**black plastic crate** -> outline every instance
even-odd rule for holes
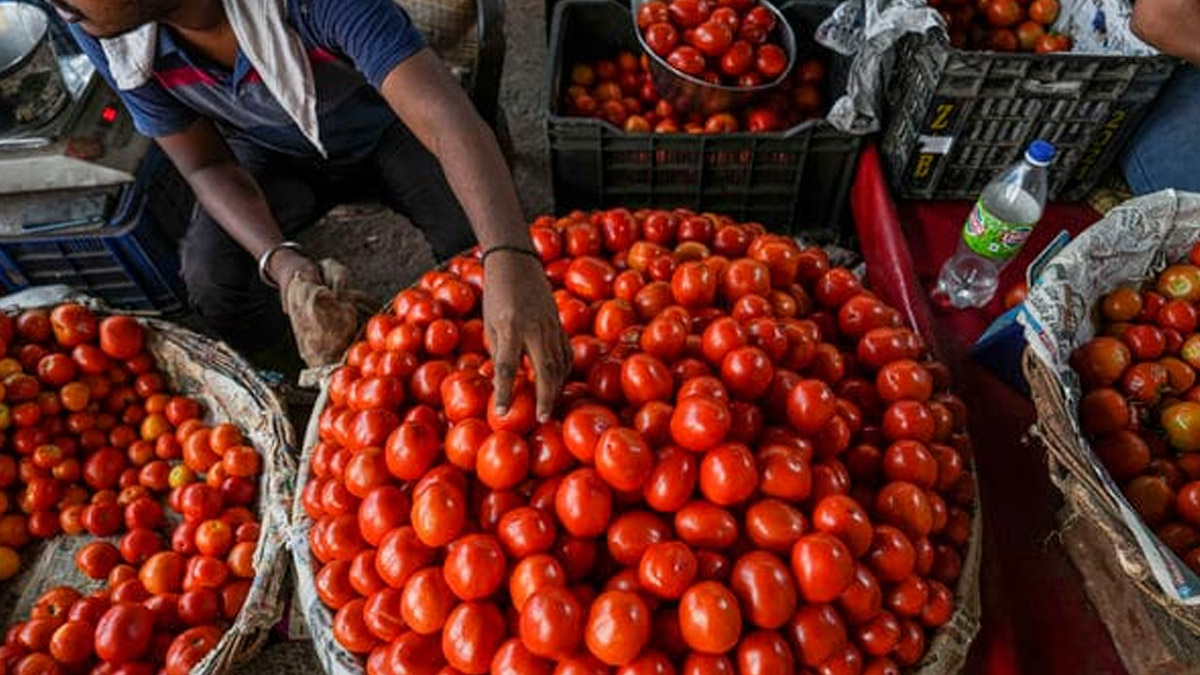
[[[9,237],[0,237],[0,284],[7,293],[37,285],[64,284],[98,297],[116,308],[171,313],[184,309],[186,296],[179,273],[176,235],[185,228],[194,201],[183,179],[155,146],[149,152],[138,172],[138,181],[124,190],[109,224],[91,231]]]
[[[1114,56],[1070,53],[1038,54],[965,51],[950,46],[941,30],[904,37],[898,50],[896,71],[888,86],[889,121],[881,144],[891,184],[899,197],[918,199],[974,199],[996,174],[1020,158],[1031,141],[1041,137],[1055,144],[1059,153],[1049,169],[1048,198],[1072,201],[1081,199],[1101,180],[1178,63],[1167,56]]]
[[[844,206],[863,139],[837,130],[823,120],[811,120],[783,132],[704,135],[627,133],[605,121],[560,114],[573,63],[612,57],[617,50],[640,51],[629,7],[610,0],[559,0],[551,29],[550,110],[547,124],[553,185],[558,210],[616,207],[683,207],[720,213],[746,221],[761,222],[774,230],[838,240],[849,234],[849,212]],[[781,8],[797,32],[801,59],[816,49],[811,37],[817,25],[831,10],[828,4],[791,4]],[[837,82],[841,64],[833,62],[828,69],[831,82]]]

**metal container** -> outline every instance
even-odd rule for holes
[[[62,76],[57,59],[49,41],[49,17],[43,10],[35,6],[18,2],[0,2],[0,137],[19,131],[37,129],[54,119],[71,100]]]
[[[797,59],[797,45],[794,31],[779,9],[766,0],[758,0],[776,17],[776,27],[773,33],[785,51],[788,61],[786,69],[773,81],[754,87],[743,87],[715,85],[675,69],[663,58],[649,48],[640,29],[635,30],[639,44],[649,59],[651,77],[660,96],[671,103],[676,110],[707,115],[731,110],[741,107],[757,97],[781,85],[788,77]],[[631,0],[633,16],[637,16],[640,6],[650,0]]]

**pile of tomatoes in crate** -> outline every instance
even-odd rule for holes
[[[261,459],[232,425],[205,426],[201,406],[195,399],[171,395],[145,346],[145,329],[130,316],[97,317],[83,305],[66,303],[47,311],[34,308],[14,317],[0,314],[0,514],[0,578],[9,579],[19,571],[19,550],[33,539],[46,539],[59,534],[111,537],[121,534],[117,544],[98,539],[79,548],[74,562],[84,575],[104,585],[89,594],[67,586],[52,587],[37,600],[28,619],[9,625],[0,650],[0,672],[33,675],[91,672],[95,675],[184,675],[215,646],[244,603],[254,574],[253,557],[260,528],[253,510]],[[183,521],[172,527],[163,499]]]
[[[555,421],[537,422],[533,376],[522,365],[510,409],[496,413],[480,313],[484,271],[474,254],[457,257],[396,296],[390,312],[375,316],[331,379],[301,500],[308,517],[317,595],[334,614],[333,633],[345,650],[364,656],[366,673],[633,673],[798,672],[891,674],[921,661],[932,633],[951,619],[971,525],[973,490],[964,406],[948,389],[948,369],[927,357],[925,343],[847,269],[832,267],[824,251],[718,216],[688,211],[615,210],[535,220],[530,233],[546,272],[575,357]]]
[[[825,67],[821,60],[812,58],[802,61],[778,90],[762,97],[761,101],[740,111],[731,111],[704,116],[677,111],[669,101],[661,98],[651,78],[646,55],[637,56],[624,50],[614,59],[574,65],[571,72],[571,82],[565,94],[564,106],[568,115],[601,118],[630,133],[700,133],[767,132],[780,131],[822,114]]]
[[[1060,0],[927,0],[930,6],[938,9],[946,22],[950,43],[957,48],[1006,52],[1026,52],[1047,53],[1071,51],[1073,44],[1069,35],[1053,32],[1050,28],[1060,13]]]
[[[1197,385],[1197,371],[1200,367],[1200,334],[1196,333],[1200,293],[1200,244],[1193,249],[1190,264],[1171,265],[1142,290],[1123,286],[1103,296],[1099,309],[1104,322],[1097,336],[1077,349],[1072,361],[1086,393],[1081,400],[1079,414],[1081,427],[1091,440],[1093,450],[1148,526],[1191,568],[1200,575],[1200,389]]]
[[[715,2],[708,0],[648,0],[636,8],[636,23],[646,46],[673,68],[681,73],[718,85],[742,87],[755,87],[774,81],[784,74],[789,65],[787,51],[781,46],[777,30],[777,17],[769,8],[753,0],[722,0]]]

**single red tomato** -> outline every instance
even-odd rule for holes
[[[1005,28],[1013,26],[1019,23],[1024,13],[1024,9],[1018,4],[1016,0],[990,0],[987,6],[986,12],[989,23],[994,26],[1000,28]]]
[[[785,629],[799,661],[810,667],[816,667],[832,657],[848,644],[848,634],[843,620],[837,610],[830,604],[806,604],[800,608],[788,623]]]
[[[719,67],[723,74],[730,77],[738,77],[747,73],[754,64],[755,55],[753,46],[745,40],[739,39],[731,43],[728,49],[720,56]],[[748,130],[755,131],[755,129],[751,128]]]
[[[693,28],[704,22],[711,15],[713,8],[708,0],[671,0],[668,10],[671,19],[677,24],[685,28]]]
[[[1053,23],[1057,18],[1059,13],[1060,7],[1058,0],[1035,0],[1029,4],[1028,10],[1029,15],[1032,20],[1047,26]]]
[[[787,55],[781,47],[773,44],[763,44],[757,48],[755,55],[755,68],[765,79],[772,80],[783,75],[789,65]]]
[[[488,672],[493,658],[507,637],[506,622],[500,610],[493,603],[473,602],[464,602],[454,609],[447,620],[441,637],[442,653],[451,667],[469,675],[481,675]],[[393,668],[393,672],[409,672],[406,670],[398,671]]]
[[[59,345],[69,348],[85,343],[93,341],[97,334],[97,320],[91,310],[78,303],[65,303],[57,306],[52,309],[49,316],[50,326]]]
[[[178,635],[172,641],[166,655],[166,663],[165,667],[167,675],[186,675],[216,647],[223,634],[219,627],[212,625],[192,627]]]
[[[95,653],[104,661],[116,664],[139,660],[149,648],[153,630],[154,615],[149,610],[138,604],[118,604],[109,609],[97,623],[95,633]]]
[[[1035,53],[1049,53],[1071,51],[1073,42],[1070,36],[1058,33],[1049,33],[1038,39],[1035,45]]]
[[[651,630],[651,614],[644,601],[635,593],[627,591],[606,591],[596,598],[591,607],[585,627],[584,637],[588,650],[603,662],[611,666],[625,665],[637,657],[649,641]]]
[[[702,452],[719,444],[729,431],[731,420],[728,406],[716,399],[704,396],[691,396],[678,401],[672,414],[670,425],[671,436],[678,445],[694,452]]]
[[[520,614],[519,631],[522,644],[533,654],[550,659],[559,659],[573,654],[583,638],[585,614],[576,597],[564,587],[548,586],[536,592],[525,602]]]
[[[729,49],[734,37],[734,29],[726,23],[718,20],[711,19],[702,23],[689,33],[689,43],[697,49],[704,55],[713,58],[719,58]]]

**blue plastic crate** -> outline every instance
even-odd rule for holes
[[[141,164],[136,183],[125,189],[108,225],[88,233],[34,234],[24,237],[0,238],[0,284],[7,293],[37,285],[65,284],[100,298],[117,308],[171,313],[184,309],[186,296],[179,272],[180,267],[175,238],[169,232],[182,230],[191,211],[192,198],[186,184],[155,147]]]

